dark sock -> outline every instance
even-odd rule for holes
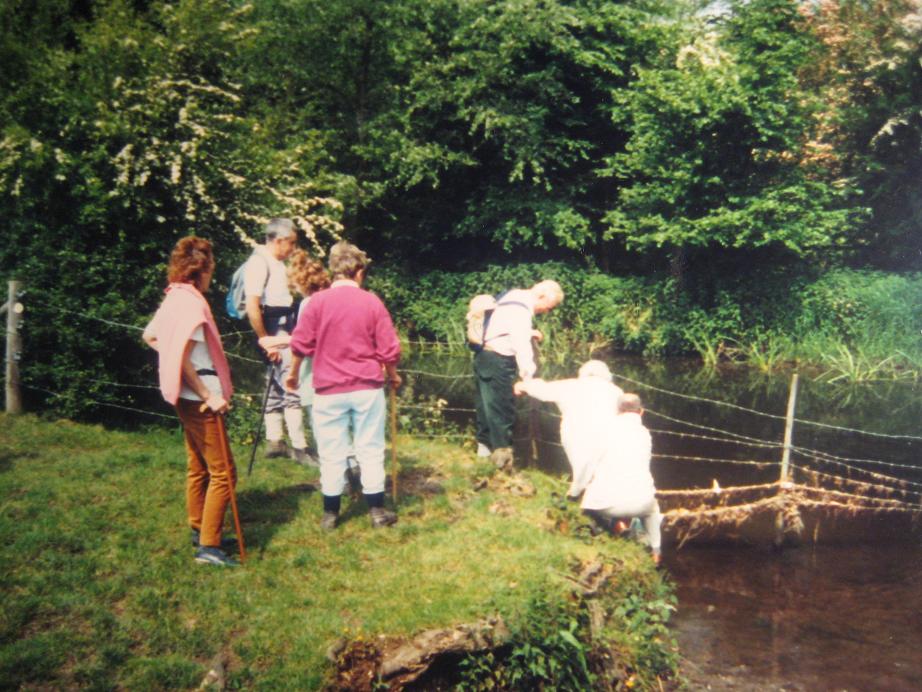
[[[367,505],[369,509],[374,508],[379,508],[384,506],[385,493],[382,490],[382,492],[370,494],[366,493],[364,495]]]
[[[339,514],[341,503],[341,495],[333,496],[323,495],[323,510],[330,513]]]

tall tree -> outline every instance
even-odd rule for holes
[[[158,300],[166,255],[177,238],[192,231],[215,240],[222,276],[239,257],[245,241],[269,215],[280,212],[296,217],[311,242],[337,231],[334,202],[316,194],[308,168],[310,152],[277,148],[262,135],[260,123],[247,115],[246,102],[233,78],[235,49],[252,34],[246,9],[218,0],[154,3],[145,13],[117,0],[96,7],[92,21],[76,21],[64,3],[53,20],[71,28],[55,43],[33,46],[17,87],[0,92],[4,116],[0,163],[0,213],[8,220],[0,260],[6,271],[28,278],[31,300],[41,302],[54,319],[25,320],[30,386],[63,395],[57,402],[69,413],[87,409],[86,398],[124,402],[127,394],[104,383],[137,381],[140,356],[136,333],[117,324],[139,325]],[[26,23],[24,7],[15,18]]]
[[[610,174],[623,185],[618,204],[608,213],[609,233],[635,249],[667,248],[679,259],[689,250],[704,249],[711,255],[723,249],[779,248],[799,256],[842,246],[853,232],[855,215],[835,187],[811,174],[803,164],[805,140],[812,127],[813,98],[798,82],[797,76],[815,48],[813,37],[805,30],[794,0],[755,0],[733,3],[715,26],[701,25],[674,51],[674,64],[666,69],[642,69],[636,87],[627,94],[631,118],[631,137],[624,152],[611,157]]]
[[[803,81],[821,94],[820,126],[808,150],[815,165],[826,168],[829,178],[862,191],[862,202],[872,213],[862,238],[865,248],[859,259],[881,266],[922,268],[922,242],[918,233],[922,223],[922,194],[917,183],[922,177],[922,3],[917,0],[826,0],[804,7],[805,19],[824,47],[802,70]]]

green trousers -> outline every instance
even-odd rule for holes
[[[513,392],[513,385],[517,377],[517,366],[514,356],[504,356],[488,350],[482,350],[474,356],[474,370],[476,386],[475,404],[477,423],[477,441],[484,444],[492,450],[513,446],[513,432],[516,415],[515,398]]]

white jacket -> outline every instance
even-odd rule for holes
[[[655,497],[655,488],[650,466],[652,446],[650,433],[643,425],[639,413],[625,413],[618,416],[614,424],[604,435],[606,451],[602,456],[585,491],[581,505],[583,509],[602,510],[612,510],[617,516],[634,516],[646,513]]]
[[[575,498],[585,488],[607,448],[605,434],[617,421],[617,411],[623,391],[612,383],[597,377],[583,377],[548,382],[541,379],[526,380],[520,384],[521,389],[538,400],[556,402],[562,416],[560,429],[561,441],[571,467],[572,482],[567,494]]]

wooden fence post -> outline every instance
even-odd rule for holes
[[[776,548],[781,548],[784,543],[787,531],[785,519],[785,512],[787,508],[787,489],[786,485],[790,479],[789,464],[798,381],[798,373],[795,372],[792,377],[787,409],[779,485],[780,506],[775,517],[775,531],[774,544]]]
[[[20,290],[20,281],[10,280],[8,284],[8,299],[3,308],[7,316],[5,369],[5,411],[9,414],[22,414],[22,404],[20,392],[19,363],[21,352],[21,339],[18,331],[22,306],[18,301]]]
[[[798,385],[798,373],[795,372],[792,377],[786,416],[783,451],[781,465],[780,482],[786,482],[790,480],[789,464],[792,436],[795,409]]]

